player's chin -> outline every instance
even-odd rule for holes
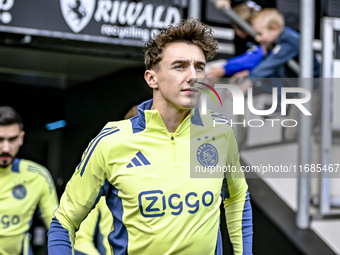
[[[187,94],[183,94],[181,95],[179,105],[180,105],[182,109],[188,109],[196,107],[198,102],[199,97],[199,93],[195,92],[193,93]]]
[[[4,168],[8,167],[11,163],[12,162],[4,161],[0,161],[0,168]]]
[[[187,108],[195,108],[197,106],[199,97],[195,96],[197,97],[191,97],[187,100],[186,104]]]

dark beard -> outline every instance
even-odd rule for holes
[[[0,155],[0,157],[3,156],[10,157],[10,158],[9,160],[4,162],[5,163],[0,164],[0,168],[5,168],[9,166],[13,162],[14,158],[13,156],[7,153],[4,153]]]

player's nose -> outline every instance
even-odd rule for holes
[[[197,71],[195,67],[194,66],[190,66],[190,68],[188,70],[188,82],[189,82],[193,79],[197,79],[198,75],[197,77]]]
[[[10,149],[10,146],[9,141],[5,140],[3,141],[2,141],[0,145],[1,151],[1,152],[5,152],[8,153]]]

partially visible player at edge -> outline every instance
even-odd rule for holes
[[[122,254],[140,255],[161,254],[222,254],[222,240],[219,228],[220,206],[223,199],[228,230],[235,254],[252,254],[252,213],[245,178],[227,172],[227,178],[190,178],[190,163],[200,166],[223,165],[230,165],[240,169],[238,149],[234,133],[230,125],[220,125],[216,128],[212,126],[214,114],[201,115],[198,108],[194,108],[200,95],[200,90],[196,88],[198,78],[204,78],[206,61],[216,54],[217,42],[213,37],[211,28],[194,19],[186,19],[177,26],[170,26],[157,35],[153,41],[147,43],[144,49],[146,66],[145,79],[147,83],[153,90],[153,99],[145,102],[138,106],[138,115],[128,120],[108,123],[90,143],[66,188],[48,234],[49,255],[62,254],[72,254],[75,231],[102,195],[106,196],[107,204],[114,217],[114,230],[110,233],[108,238],[115,255]],[[207,152],[205,148],[210,148],[210,157],[205,158],[198,152]],[[191,153],[196,161],[190,162]],[[198,138],[193,140],[191,145],[190,137]]]
[[[44,167],[34,162],[24,159],[20,159],[16,157],[20,147],[23,143],[24,137],[23,125],[21,117],[12,107],[6,106],[1,106],[0,109],[0,255],[34,255],[30,245],[30,236],[29,231],[34,213],[37,208],[46,227],[48,229],[52,220],[53,212],[58,208],[58,199],[53,181],[48,170]]]

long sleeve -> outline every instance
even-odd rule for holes
[[[49,229],[53,216],[54,211],[58,208],[59,200],[58,202],[58,197],[57,195],[55,186],[51,176],[47,169],[44,170],[46,171],[41,171],[40,175],[43,175],[46,182],[45,185],[41,198],[39,202],[39,209],[40,215],[44,222],[47,229]]]
[[[54,214],[55,216],[52,221],[50,229],[48,233],[48,249],[50,255],[61,254],[65,255],[72,254],[75,232],[79,227],[80,224],[92,208],[94,208],[101,195],[107,194],[107,185],[105,169],[105,154],[107,150],[102,144],[102,138],[111,133],[112,133],[112,128],[104,128],[100,134],[96,138],[92,140],[87,149],[84,153],[81,161],[72,177],[67,185],[64,193],[61,198],[59,209]]]
[[[273,48],[272,52],[257,65],[251,72],[249,76],[251,78],[260,78],[273,77],[279,70],[282,67],[291,59],[297,57],[299,54],[299,47],[300,37],[298,33],[289,28],[285,28],[280,37],[277,45]]]
[[[81,224],[79,229],[76,233],[75,244],[75,255],[98,255],[111,254],[111,248],[108,241],[108,235],[111,231],[112,224],[113,218],[109,209],[106,204],[105,197],[101,197],[101,198],[95,208],[91,211],[87,217]]]
[[[265,55],[261,47],[262,46],[252,46],[248,51],[241,55],[233,58],[229,59],[224,66],[225,71],[225,75],[229,76],[241,71],[245,70],[249,70],[250,71],[254,68],[261,62]]]
[[[276,45],[271,54],[252,70],[249,77],[252,78],[264,78],[273,76],[278,70],[278,69],[284,65],[291,59],[297,56],[298,54],[298,50],[294,45],[289,42],[287,42]]]
[[[228,153],[227,164],[234,166],[236,166],[237,172],[230,172],[226,173],[226,177],[223,182],[222,191],[222,195],[225,212],[227,227],[231,243],[232,243],[235,255],[242,254],[248,255],[252,253],[252,237],[253,233],[252,226],[252,213],[247,183],[241,169],[239,161],[239,155],[236,141],[233,130],[231,128],[227,135]]]
[[[95,238],[96,232],[98,229],[98,225],[100,218],[100,214],[98,208],[99,202],[94,209],[90,212],[86,218],[81,224],[78,231],[76,233],[75,243],[74,247],[75,251],[75,255],[89,254],[94,255],[100,255],[100,254],[95,246],[94,240]]]

